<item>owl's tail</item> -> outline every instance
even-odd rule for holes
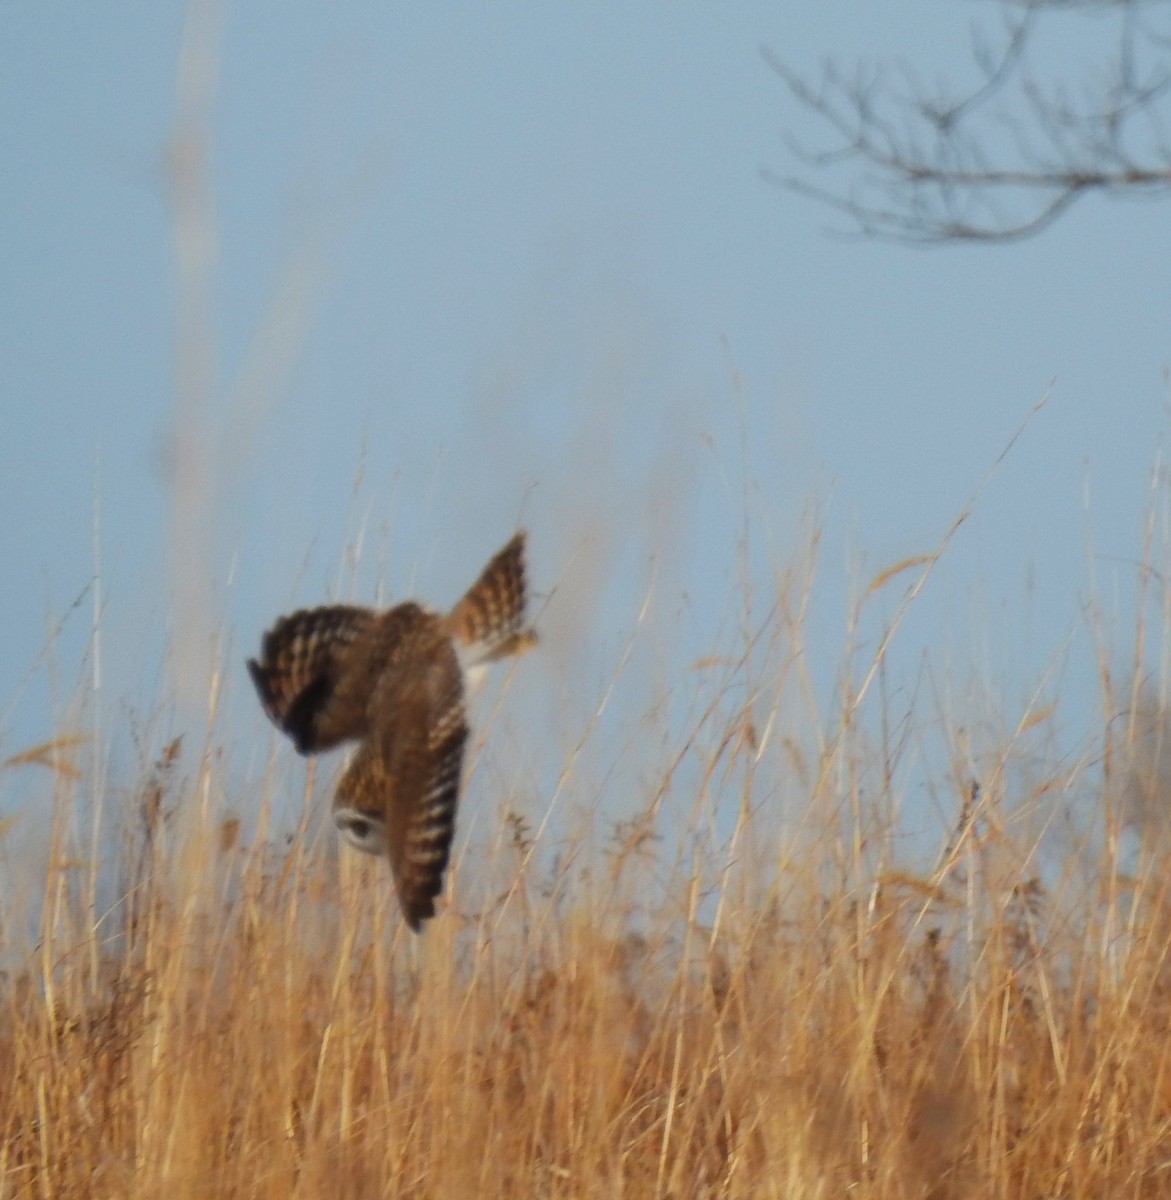
[[[493,557],[476,581],[447,617],[448,629],[459,647],[466,667],[481,666],[499,659],[524,652],[537,642],[534,630],[524,628],[526,600],[526,586],[524,561],[525,533],[521,530]]]

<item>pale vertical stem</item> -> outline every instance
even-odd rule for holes
[[[206,696],[212,650],[213,521],[216,483],[212,441],[216,360],[214,325],[214,275],[216,244],[211,177],[211,120],[215,91],[223,0],[191,0],[187,7],[177,78],[177,115],[169,162],[174,221],[174,246],[177,276],[176,385],[175,418],[172,439],[172,509],[169,547],[176,683],[180,708],[193,714]]]
[[[93,741],[90,856],[88,877],[89,883],[86,905],[88,916],[87,936],[90,950],[91,987],[97,990],[99,969],[97,896],[99,876],[100,834],[106,782],[106,754],[104,740],[102,681],[102,652],[101,633],[102,611],[101,508],[101,449],[99,445],[96,459],[92,527],[93,578],[92,655],[92,737]]]

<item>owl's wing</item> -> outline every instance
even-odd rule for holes
[[[462,676],[454,648],[447,637],[431,636],[386,667],[372,697],[369,736],[338,784],[337,815],[347,811],[367,814],[376,827],[380,815],[385,823],[386,848],[404,916],[412,930],[419,931],[422,921],[434,915],[434,898],[441,892],[455,827],[464,748],[468,734],[464,710]]]
[[[526,584],[524,558],[526,535],[520,530],[490,561],[476,581],[447,617],[447,627],[455,639],[467,649],[468,664],[486,663],[523,651],[536,642],[534,631],[523,629],[526,603]]]
[[[249,659],[248,668],[266,713],[278,728],[290,736],[300,753],[308,754],[329,749],[344,741],[365,735],[367,711],[377,672],[375,639],[379,620],[377,613],[365,608],[337,605],[296,612],[280,619],[263,637],[260,659]]]

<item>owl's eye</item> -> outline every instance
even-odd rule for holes
[[[386,851],[385,828],[383,823],[374,818],[349,808],[335,810],[334,819],[346,842],[356,849],[368,854],[377,855]]]

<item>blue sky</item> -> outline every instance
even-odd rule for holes
[[[206,391],[184,416],[176,402],[176,218],[164,163],[175,128],[184,7],[135,3],[111,11],[9,3],[0,19],[0,361],[1,599],[8,635],[0,645],[0,756],[60,732],[91,632],[96,523],[100,548],[103,690],[110,741],[176,688],[180,727],[197,708],[219,650],[233,670],[225,703],[251,733],[265,731],[240,665],[278,611],[334,595],[454,598],[519,521],[532,531],[533,578],[548,599],[545,658],[528,685],[550,713],[592,708],[654,579],[665,678],[713,644],[735,619],[742,498],[748,481],[758,588],[801,550],[811,506],[825,531],[809,658],[827,696],[837,675],[849,601],[882,568],[933,549],[1037,399],[1051,397],[979,500],[898,640],[900,669],[912,680],[925,653],[961,694],[971,678],[992,692],[1009,724],[1070,638],[1080,646],[1060,682],[1070,737],[1097,712],[1086,612],[1092,573],[1126,651],[1152,463],[1165,438],[1171,278],[1166,206],[1086,201],[1043,237],[1018,245],[921,250],[830,236],[832,215],[761,180],[760,168],[785,166],[784,133],[810,129],[762,58],[760,46],[811,72],[826,58],[902,55],[931,78],[970,79],[969,31],[992,11],[956,4],[786,2],[721,5],[225,4],[207,42],[216,82],[208,127],[214,244]],[[176,507],[176,461],[194,454],[202,525],[193,533]],[[1092,64],[1082,24],[1050,43],[1057,61]],[[345,548],[362,536],[362,555],[350,571]]]

